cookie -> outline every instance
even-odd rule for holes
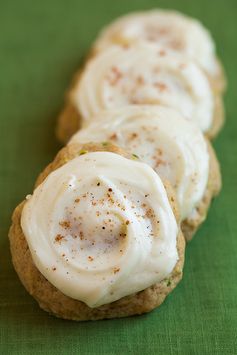
[[[222,96],[213,89],[205,74],[195,62],[185,57],[160,48],[152,44],[141,43],[128,48],[124,48],[117,46],[111,46],[88,62],[83,70],[77,76],[73,86],[68,94],[64,110],[60,116],[57,131],[57,136],[61,141],[66,142],[72,133],[76,133],[77,128],[85,126],[92,121],[93,117],[101,111],[123,107],[130,105],[161,105],[173,108],[198,125],[208,138],[212,138],[218,133],[222,126],[224,119]]]
[[[88,144],[83,146],[73,144],[61,150],[55,159],[38,178],[35,192],[18,206],[13,215],[13,222],[9,234],[13,264],[25,288],[38,302],[41,308],[61,318],[77,320],[83,320],[121,317],[148,312],[160,305],[181,279],[184,257],[185,242],[178,226],[179,220],[175,198],[170,187],[165,190],[160,180],[150,167],[138,161],[127,159],[128,155],[116,147],[109,144]],[[120,207],[120,216],[117,222],[114,214],[114,232],[118,226],[123,228],[118,242],[111,246],[111,240],[102,237],[107,225],[94,235],[91,228],[97,225],[93,219],[93,211],[101,213],[112,213],[118,198],[126,205],[125,211]],[[140,174],[139,191],[134,183],[126,189],[125,186],[133,175]],[[80,224],[76,225],[74,218],[80,217],[83,212],[83,228],[87,227],[86,237],[93,243],[89,246]],[[145,204],[150,207],[145,216],[136,216],[135,211],[141,210]],[[100,188],[107,197],[98,208],[93,206],[101,201]],[[146,230],[146,223],[150,230],[146,237],[144,233],[138,237],[138,229]],[[168,258],[162,246],[169,242],[170,253]],[[90,220],[88,224],[85,206],[89,203]],[[133,198],[139,194],[141,201],[134,203]],[[119,175],[116,167],[126,167]],[[94,238],[100,234],[101,239],[92,241],[91,232]],[[154,231],[159,231],[160,239],[153,235]],[[106,251],[106,258],[104,261],[101,250]],[[150,260],[160,266],[154,269]],[[153,194],[160,200],[154,204]],[[150,243],[156,246],[154,250],[149,247]],[[79,211],[78,215],[73,212],[74,207]],[[163,208],[163,216],[159,212],[159,208]],[[120,181],[123,187],[116,188]],[[123,256],[117,256],[121,249]],[[115,165],[113,169],[110,168],[113,161]],[[136,238],[142,243],[142,249]],[[128,196],[123,196],[125,189]],[[102,177],[100,169],[105,173]],[[78,243],[76,249],[73,243]],[[142,283],[147,286],[142,289]],[[86,191],[90,183],[90,190]],[[125,256],[129,250],[129,257]],[[67,220],[61,221],[66,216]],[[139,218],[144,218],[138,223]],[[107,249],[103,249],[105,243]],[[139,278],[135,277],[138,272]]]
[[[175,11],[155,9],[154,10],[132,13],[128,14],[117,19],[110,24],[101,31],[92,48],[92,55],[96,55],[114,44],[125,47],[132,46],[138,43],[151,43],[158,46],[162,45],[166,49],[172,50],[173,52],[187,56],[194,60],[205,71],[215,90],[220,93],[224,92],[226,87],[226,81],[224,71],[220,62],[216,54],[215,43],[208,30],[197,20]]]
[[[105,111],[95,116],[91,123],[86,127],[78,131],[67,144],[108,141],[120,146],[152,167],[162,179],[169,181],[175,190],[180,208],[184,235],[187,240],[191,239],[197,229],[205,219],[212,199],[219,193],[221,186],[221,176],[218,162],[212,147],[204,137],[199,128],[192,122],[187,120],[177,112],[171,109],[160,106],[128,106],[120,109]]]

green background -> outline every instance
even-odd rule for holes
[[[0,354],[181,354],[237,354],[237,207],[237,58],[237,0],[164,1],[136,0],[62,1],[58,0],[38,1],[29,0],[15,1],[0,0],[0,217]],[[156,7],[175,8],[200,19],[212,32],[217,44],[219,54],[225,65],[229,83],[228,91],[225,99],[227,119],[226,126],[216,141],[215,146],[222,165],[224,186],[220,196],[214,202],[206,222],[187,249],[183,281],[160,308],[147,315],[118,320],[77,323],[55,319],[39,309],[36,303],[25,291],[12,267],[7,236],[12,210],[32,189],[36,176],[53,157],[59,148],[54,133],[57,115],[62,105],[64,92],[80,62],[100,28],[113,18],[128,11]]]

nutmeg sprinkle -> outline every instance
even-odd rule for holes
[[[109,137],[109,139],[114,140],[118,139],[117,138],[117,134],[115,133],[114,133]]]
[[[120,268],[114,268],[114,274],[118,273],[120,270]]]
[[[64,238],[65,237],[60,234],[57,234],[55,238],[55,242],[59,242],[60,243]]]
[[[70,228],[70,222],[65,220],[66,221],[59,222],[59,225],[64,228],[66,229]]]

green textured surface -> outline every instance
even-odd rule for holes
[[[96,2],[80,0],[69,1],[13,1],[1,0],[0,5],[0,195],[0,354],[181,354],[237,354],[237,217],[236,213],[237,183],[237,86],[236,81],[237,67],[236,63],[237,49],[237,1],[225,0],[174,1],[165,0],[121,1],[101,0]],[[222,165],[224,185],[222,192],[211,208],[207,221],[187,249],[184,280],[161,307],[148,315],[119,320],[77,323],[55,319],[39,309],[36,303],[26,292],[20,283],[11,264],[7,237],[11,213],[16,204],[31,190],[37,174],[53,157],[59,147],[54,137],[54,131],[57,113],[62,104],[63,95],[72,75],[99,29],[112,18],[131,10],[150,8],[155,6],[175,8],[200,19],[210,28],[217,43],[219,54],[225,65],[230,85],[226,97],[227,124],[214,144]]]

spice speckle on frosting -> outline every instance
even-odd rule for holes
[[[59,225],[65,229],[69,229],[71,226],[70,222],[66,220],[64,221],[59,222]]]
[[[57,242],[61,243],[61,242],[64,238],[65,237],[60,234],[57,234],[55,238],[55,242]]]
[[[108,74],[107,79],[110,85],[113,86],[117,84],[118,82],[123,76],[122,72],[117,68],[119,67],[113,66],[110,71],[109,76]]]
[[[158,55],[161,56],[161,57],[166,55],[166,51],[162,49],[163,50],[159,50]]]
[[[116,266],[113,270],[114,274],[118,273],[120,270],[120,268],[118,266],[116,269]]]
[[[114,140],[118,139],[117,138],[117,134],[115,133],[114,133],[110,135],[109,139]]]
[[[156,82],[152,85],[158,89],[159,89],[160,92],[162,92],[168,89],[167,85],[161,82]]]

